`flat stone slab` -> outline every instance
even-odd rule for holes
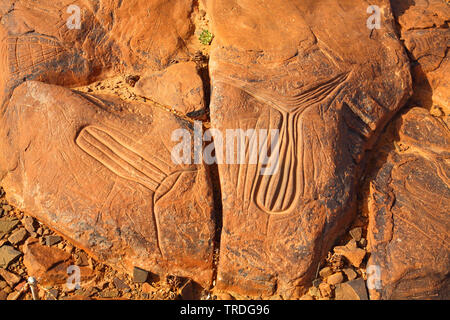
[[[0,249],[0,268],[6,269],[9,265],[11,263],[15,261],[18,257],[22,255],[23,254],[19,251],[15,250],[12,246],[7,245],[3,245]]]

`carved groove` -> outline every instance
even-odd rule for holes
[[[249,172],[247,163],[245,172],[243,192],[239,190],[245,199],[246,194],[246,180],[252,179],[251,199],[259,209],[270,215],[278,215],[289,214],[297,207],[299,199],[304,195],[305,189],[304,155],[303,126],[302,114],[312,106],[316,106],[325,101],[331,104],[349,77],[349,73],[342,73],[327,81],[315,84],[306,90],[304,88],[296,89],[293,94],[280,97],[264,89],[256,89],[250,86],[245,82],[227,77],[220,79],[225,83],[243,90],[256,99],[268,105],[281,115],[280,134],[277,145],[279,152],[279,169],[272,175],[260,175],[264,165],[258,161],[257,170]],[[245,142],[247,153],[249,152],[249,143]],[[274,119],[270,112],[269,117],[269,123]],[[239,167],[238,175],[244,174]],[[263,143],[270,141],[269,135]],[[238,186],[242,184],[238,176]],[[247,177],[250,173],[254,177]]]
[[[23,75],[41,65],[50,62],[60,55],[65,52],[65,51],[59,43],[51,38],[40,35],[24,35],[26,36],[13,37],[7,38],[8,56],[8,63],[10,71],[13,75]]]

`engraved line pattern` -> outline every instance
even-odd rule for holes
[[[13,75],[23,75],[34,69],[40,65],[51,61],[66,51],[61,46],[56,40],[49,37],[31,34],[17,37],[11,37],[7,39],[8,55],[8,63],[10,70]]]
[[[159,166],[149,161],[134,151],[127,145],[127,141],[131,146],[131,139],[125,136],[118,137],[114,133],[92,126],[90,126],[83,129],[78,136],[75,143],[84,151],[120,177],[138,183],[156,193],[163,184],[164,181],[168,176],[167,172]],[[160,254],[164,256],[161,244],[161,228],[158,215],[155,211],[156,197],[154,194],[153,209],[153,216],[156,235],[157,246]]]
[[[262,163],[258,161],[257,170],[249,173],[247,167],[245,174],[253,174],[253,184],[250,197],[259,209],[267,213],[276,215],[287,214],[293,211],[297,205],[300,197],[304,195],[305,189],[304,153],[305,149],[302,135],[303,129],[303,112],[312,106],[317,105],[331,98],[331,103],[339,93],[349,76],[349,73],[342,73],[327,81],[315,84],[306,90],[304,88],[296,89],[294,93],[287,96],[279,97],[264,89],[255,89],[242,81],[223,76],[221,80],[225,83],[240,88],[256,99],[270,106],[281,114],[280,135],[276,146],[279,151],[279,171],[272,175],[261,175]],[[270,143],[271,139],[269,134],[261,145]],[[245,184],[241,195],[246,196]],[[241,185],[240,180],[238,176],[238,185]],[[269,115],[269,123],[273,117]],[[249,141],[246,146],[247,151],[249,147]]]
[[[79,147],[116,174],[121,177],[138,183],[153,191],[157,189],[161,183],[167,176],[164,170],[148,161],[115,138],[109,133],[96,127],[90,126],[81,131],[76,141]]]

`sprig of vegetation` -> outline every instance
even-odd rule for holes
[[[200,42],[204,45],[210,45],[212,41],[214,36],[208,31],[210,30],[203,29],[202,33],[201,33],[199,38]]]

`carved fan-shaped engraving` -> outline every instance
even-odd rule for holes
[[[25,75],[40,65],[51,61],[66,51],[64,49],[54,38],[36,34],[28,34],[15,37],[10,37],[7,39],[8,55],[8,64],[11,73],[15,75]]]
[[[349,76],[349,73],[341,73],[327,81],[317,83],[307,89],[301,88],[290,94],[280,97],[267,90],[251,87],[245,82],[225,77],[224,82],[240,88],[258,100],[269,106],[281,115],[281,124],[279,128],[279,137],[275,146],[278,150],[278,170],[266,175],[260,174],[266,165],[259,162],[256,171],[240,170],[243,174],[255,174],[251,177],[243,178],[254,181],[251,193],[252,200],[258,208],[267,213],[277,215],[290,213],[297,207],[299,199],[304,195],[305,183],[304,164],[304,154],[305,150],[303,139],[303,121],[302,114],[309,108],[319,104],[328,99],[333,100],[337,95]],[[272,139],[268,134],[266,140],[261,142],[263,146]]]

